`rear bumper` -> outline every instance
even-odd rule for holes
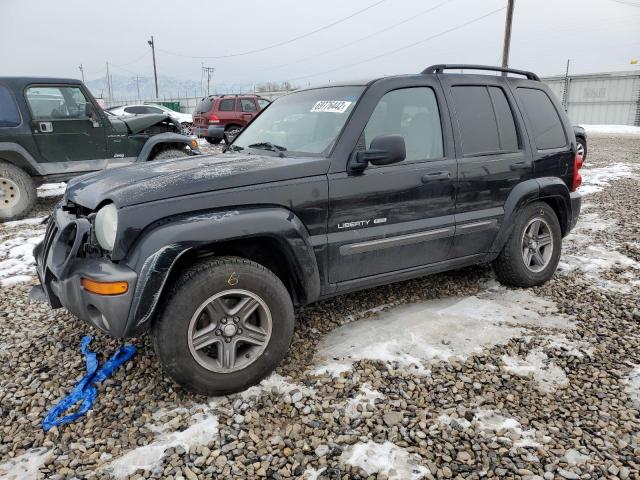
[[[576,226],[581,210],[582,195],[577,192],[570,193],[571,211],[571,217],[569,218],[569,222],[567,232],[568,233]]]
[[[214,125],[215,126],[201,127],[195,127],[195,134],[199,137],[210,137],[214,139],[222,140],[224,137],[224,126]]]
[[[83,218],[75,218],[57,207],[48,225],[44,240],[34,250],[37,272],[43,292],[34,291],[35,296],[42,293],[52,308],[64,307],[79,318],[114,337],[121,337],[125,335],[127,321],[137,281],[137,273],[125,266],[118,265],[100,257],[93,258],[84,256],[78,257],[90,227],[88,220]],[[81,282],[82,277],[101,282],[126,281],[128,285],[127,293],[116,295],[101,295],[90,292],[84,289]]]

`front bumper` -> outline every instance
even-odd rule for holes
[[[128,316],[136,286],[137,274],[128,267],[115,264],[106,258],[89,256],[84,252],[84,245],[90,233],[91,223],[85,218],[77,218],[57,206],[50,220],[43,241],[34,248],[34,256],[36,260],[36,269],[44,295],[52,308],[64,307],[79,318],[114,337],[121,337],[125,334]],[[80,282],[83,277],[99,282],[128,281],[128,289],[126,293],[117,295],[99,295],[85,290]]]

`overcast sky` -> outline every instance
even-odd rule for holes
[[[112,74],[151,76],[153,72],[148,37],[155,35],[159,75],[200,81],[202,62],[217,69],[213,81],[230,83],[291,80],[294,84],[304,85],[344,79],[417,72],[433,62],[499,64],[501,57],[505,12],[506,0],[279,0],[263,1],[253,0],[182,2],[174,0],[29,0],[0,0],[0,75],[30,75],[79,77],[78,64],[83,63],[87,80],[103,77],[106,61],[113,63]],[[640,57],[640,0],[516,0],[510,66],[536,71],[541,75],[563,74],[567,58],[571,58],[571,73],[578,73],[640,69],[629,62]],[[176,55],[207,56],[231,55],[268,47],[308,33],[367,8],[372,7],[343,22],[288,44],[245,55],[214,59],[188,58]]]

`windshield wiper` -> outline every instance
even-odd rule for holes
[[[235,145],[231,144],[226,147],[226,150],[236,151],[240,151],[244,150],[244,147],[242,147]]]
[[[248,145],[249,148],[264,149],[274,151],[278,151],[282,152],[287,150],[285,147],[274,144],[270,142],[259,142],[252,144]]]

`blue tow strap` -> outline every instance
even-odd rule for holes
[[[72,422],[90,410],[94,403],[97,393],[96,384],[106,379],[120,366],[132,357],[136,351],[135,345],[126,345],[119,347],[110,359],[98,370],[98,362],[97,355],[89,349],[89,344],[92,340],[92,336],[84,336],[81,341],[80,350],[85,357],[87,374],[76,384],[73,390],[49,411],[43,422],[45,432],[56,426]],[[82,400],[82,402],[77,411],[73,413],[60,418],[63,413]]]

